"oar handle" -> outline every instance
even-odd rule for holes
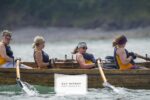
[[[138,54],[136,54],[137,57],[142,59],[150,61],[150,58],[148,57],[143,56]]]
[[[104,82],[105,84],[107,81],[107,80],[103,71],[100,60],[98,58],[97,62],[99,70],[99,71]]]
[[[20,60],[18,59],[16,62],[16,78],[19,79],[20,79],[20,67],[19,69],[20,64]]]

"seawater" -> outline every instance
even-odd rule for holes
[[[88,89],[88,93],[85,95],[77,95],[61,96],[57,96],[54,91],[54,88],[52,87],[37,86],[33,86],[37,89],[38,93],[37,95],[29,95],[23,91],[18,86],[14,85],[10,85],[4,86],[5,85],[1,86],[0,87],[0,100],[149,100],[150,98],[150,90],[143,90],[145,89],[137,90],[129,89],[118,87],[117,88],[120,92],[121,93],[117,93],[113,91],[106,88],[93,89],[93,88]]]

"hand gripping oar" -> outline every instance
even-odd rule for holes
[[[104,87],[109,88],[118,93],[120,91],[114,87],[114,86],[109,83],[108,83],[102,68],[102,64],[100,60],[98,58],[97,62],[100,74],[101,74],[102,79],[104,83],[103,84]]]
[[[21,83],[20,76],[20,67],[19,69],[20,63],[20,59],[17,59],[16,64],[16,81],[18,85],[22,88],[23,88],[22,81]]]

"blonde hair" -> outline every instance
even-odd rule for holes
[[[34,48],[38,46],[42,43],[46,41],[45,40],[42,36],[36,36],[34,39],[34,41],[32,45],[33,47]]]
[[[2,36],[7,36],[5,35],[11,36],[12,34],[13,33],[7,30],[4,30],[1,32]]]

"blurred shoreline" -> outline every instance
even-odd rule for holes
[[[13,34],[13,37],[14,43],[32,43],[35,36],[39,35],[43,36],[46,40],[47,41],[52,42],[67,41],[90,40],[100,40],[111,39],[111,40],[115,37],[120,34],[124,34],[129,38],[135,38],[133,39],[140,38],[146,38],[150,37],[150,27],[134,29],[126,30],[109,31],[105,31],[99,28],[95,29],[89,29],[71,28],[63,28],[49,27],[45,28],[29,27],[25,27],[27,28],[15,29],[17,30],[12,30]]]

